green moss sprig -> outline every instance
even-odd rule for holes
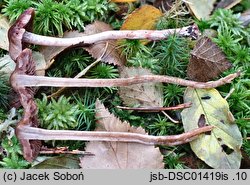
[[[15,169],[22,169],[30,167],[30,163],[29,163],[22,157],[22,153],[20,145],[17,138],[14,136],[10,139],[6,138],[2,140],[1,147],[2,147],[4,151],[5,152],[1,154],[2,159],[0,162],[0,166],[4,167],[2,168]]]
[[[39,113],[40,123],[42,127],[47,129],[54,130],[73,129],[77,127],[77,122],[78,106],[71,103],[70,102],[70,98],[66,98],[65,96],[61,96],[56,102],[56,100],[52,98],[50,102],[48,100],[45,94],[42,99],[43,100],[37,99],[37,104],[39,109]]]

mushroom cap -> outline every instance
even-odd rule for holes
[[[23,34],[24,36],[25,31],[32,31],[33,24],[33,20],[35,13],[35,12],[34,8],[29,8],[23,12],[15,22],[10,28],[8,31],[9,47],[9,54],[11,58],[15,61],[18,56],[19,56],[23,49],[24,48],[28,46],[28,45],[22,42]]]

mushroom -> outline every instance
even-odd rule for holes
[[[40,152],[41,144],[41,140],[72,140],[95,141],[110,141],[129,142],[133,142],[151,145],[160,144],[173,146],[189,142],[196,138],[199,134],[210,131],[212,130],[213,126],[207,126],[200,128],[195,129],[191,131],[179,135],[167,136],[154,136],[135,133],[117,132],[109,132],[97,131],[93,132],[89,131],[56,130],[50,130],[42,129],[38,128],[37,107],[34,100],[34,91],[28,87],[23,86],[19,86],[16,80],[18,75],[33,75],[35,70],[35,66],[32,57],[32,53],[30,49],[24,49],[16,59],[16,67],[10,78],[11,85],[17,94],[20,102],[24,109],[24,113],[22,118],[17,125],[16,130],[16,134],[22,146],[24,158],[28,161],[33,161]]]
[[[41,145],[41,141],[37,140],[21,139],[19,133],[22,132],[24,126],[34,127],[38,127],[37,107],[33,99],[34,99],[34,92],[31,88],[16,86],[12,78],[15,74],[25,74],[34,75],[35,70],[35,65],[33,60],[32,59],[32,51],[29,49],[24,49],[16,59],[16,67],[10,78],[10,82],[14,91],[15,91],[19,101],[24,109],[24,113],[22,118],[17,125],[15,132],[17,137],[22,145],[24,158],[28,161],[32,161],[39,153]]]
[[[9,51],[11,58],[15,61],[17,57],[26,46],[27,48],[27,44],[33,44],[51,46],[60,46],[83,45],[87,45],[95,43],[99,41],[107,40],[122,39],[141,39],[158,40],[167,38],[171,34],[177,33],[181,36],[187,36],[196,39],[200,33],[197,26],[195,25],[185,27],[176,29],[156,30],[135,30],[113,31],[107,31],[91,35],[81,36],[83,37],[65,38],[60,38],[38,35],[31,32],[32,28],[34,15],[35,13],[33,8],[29,8],[21,14],[14,24],[10,28],[8,32],[9,44]]]
[[[23,37],[26,32],[31,32],[32,30],[33,21],[34,15],[34,10],[33,8],[29,8],[23,12],[15,22],[9,29],[8,31],[9,47],[9,54],[11,58],[15,61],[22,51],[22,50],[28,46],[28,43],[22,41]]]

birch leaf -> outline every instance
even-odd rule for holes
[[[191,53],[191,57],[189,62],[187,72],[187,76],[192,80],[206,82],[213,79],[214,78],[218,77],[221,73],[228,69],[232,67],[232,64],[227,60],[226,56],[223,52],[216,44],[212,42],[210,38],[206,37],[201,37],[197,42],[194,49],[193,49]]]
[[[144,84],[139,84],[121,87],[119,87],[119,93],[120,97],[123,101],[124,104],[128,106],[151,107],[162,107],[163,105],[163,95],[162,84],[160,83],[142,83]],[[122,78],[126,78],[135,76],[146,75],[152,75],[152,74],[149,69],[140,68],[136,68],[130,67],[132,68],[126,68],[124,67],[120,72],[120,77]]]
[[[242,143],[242,137],[240,132],[229,109],[229,106],[225,99],[221,97],[218,91],[214,89],[199,89],[187,88],[184,97],[184,102],[192,102],[192,107],[183,110],[181,114],[184,127],[186,132],[196,128],[201,127],[207,125],[212,125],[215,127],[210,133],[202,134],[195,140],[190,143],[192,149],[196,155],[210,166],[214,168],[226,169],[238,169],[240,166],[241,158],[241,154],[240,150]]]
[[[91,151],[95,156],[85,156],[80,159],[80,166],[85,169],[131,169],[148,168],[152,169],[154,168],[158,169],[164,167],[163,161],[163,157],[158,148],[154,148],[156,147],[137,143],[111,142],[98,142],[90,141],[86,147],[86,151]],[[96,110],[97,126],[96,131],[119,132],[130,132],[135,133],[146,134],[145,130],[140,127],[131,127],[127,121],[123,122],[109,112],[98,99],[96,102]]]
[[[202,19],[208,19],[210,15],[214,8],[214,3],[215,5],[216,0],[187,0],[185,1],[188,7],[191,11],[191,13],[193,13],[197,19],[201,20]]]
[[[0,48],[4,49],[5,50],[9,50],[9,46],[8,35],[7,36],[8,30],[10,26],[6,18],[7,17],[5,17],[1,15],[0,16],[0,39],[1,37],[0,44]]]

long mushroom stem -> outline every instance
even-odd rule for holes
[[[111,31],[107,31],[91,35],[81,36],[83,37],[67,38],[60,38],[44,36],[25,31],[24,35],[23,36],[22,42],[26,43],[30,43],[38,45],[55,46],[68,46],[82,44],[92,44],[101,41],[105,40],[128,39],[138,39],[159,40],[164,39],[168,37],[170,35],[175,33],[181,36],[188,36],[193,38],[196,39],[199,34],[198,27],[197,29],[196,25],[191,25],[193,26],[189,26],[181,28],[176,29],[156,30],[127,30]]]
[[[177,145],[189,142],[195,139],[199,135],[203,133],[211,131],[213,128],[213,126],[207,126],[195,129],[185,133],[177,135],[167,136],[156,136],[125,132],[114,132],[96,131],[92,132],[86,131],[59,130],[49,130],[31,127],[29,126],[23,126],[18,128],[18,135],[19,139],[30,140],[73,140],[90,141],[94,141],[127,142],[132,142],[144,144],[149,145],[166,145],[170,146]]]
[[[214,88],[227,83],[231,83],[232,80],[240,75],[240,71],[229,75],[216,81],[203,82],[199,82],[187,80],[175,77],[158,75],[145,75],[126,78],[108,79],[78,79],[66,78],[52,77],[34,76],[30,75],[16,74],[12,76],[12,83],[19,87],[33,87],[37,86],[62,87],[108,87],[121,86],[125,86],[143,83],[156,82],[170,83],[185,86],[196,88]]]

